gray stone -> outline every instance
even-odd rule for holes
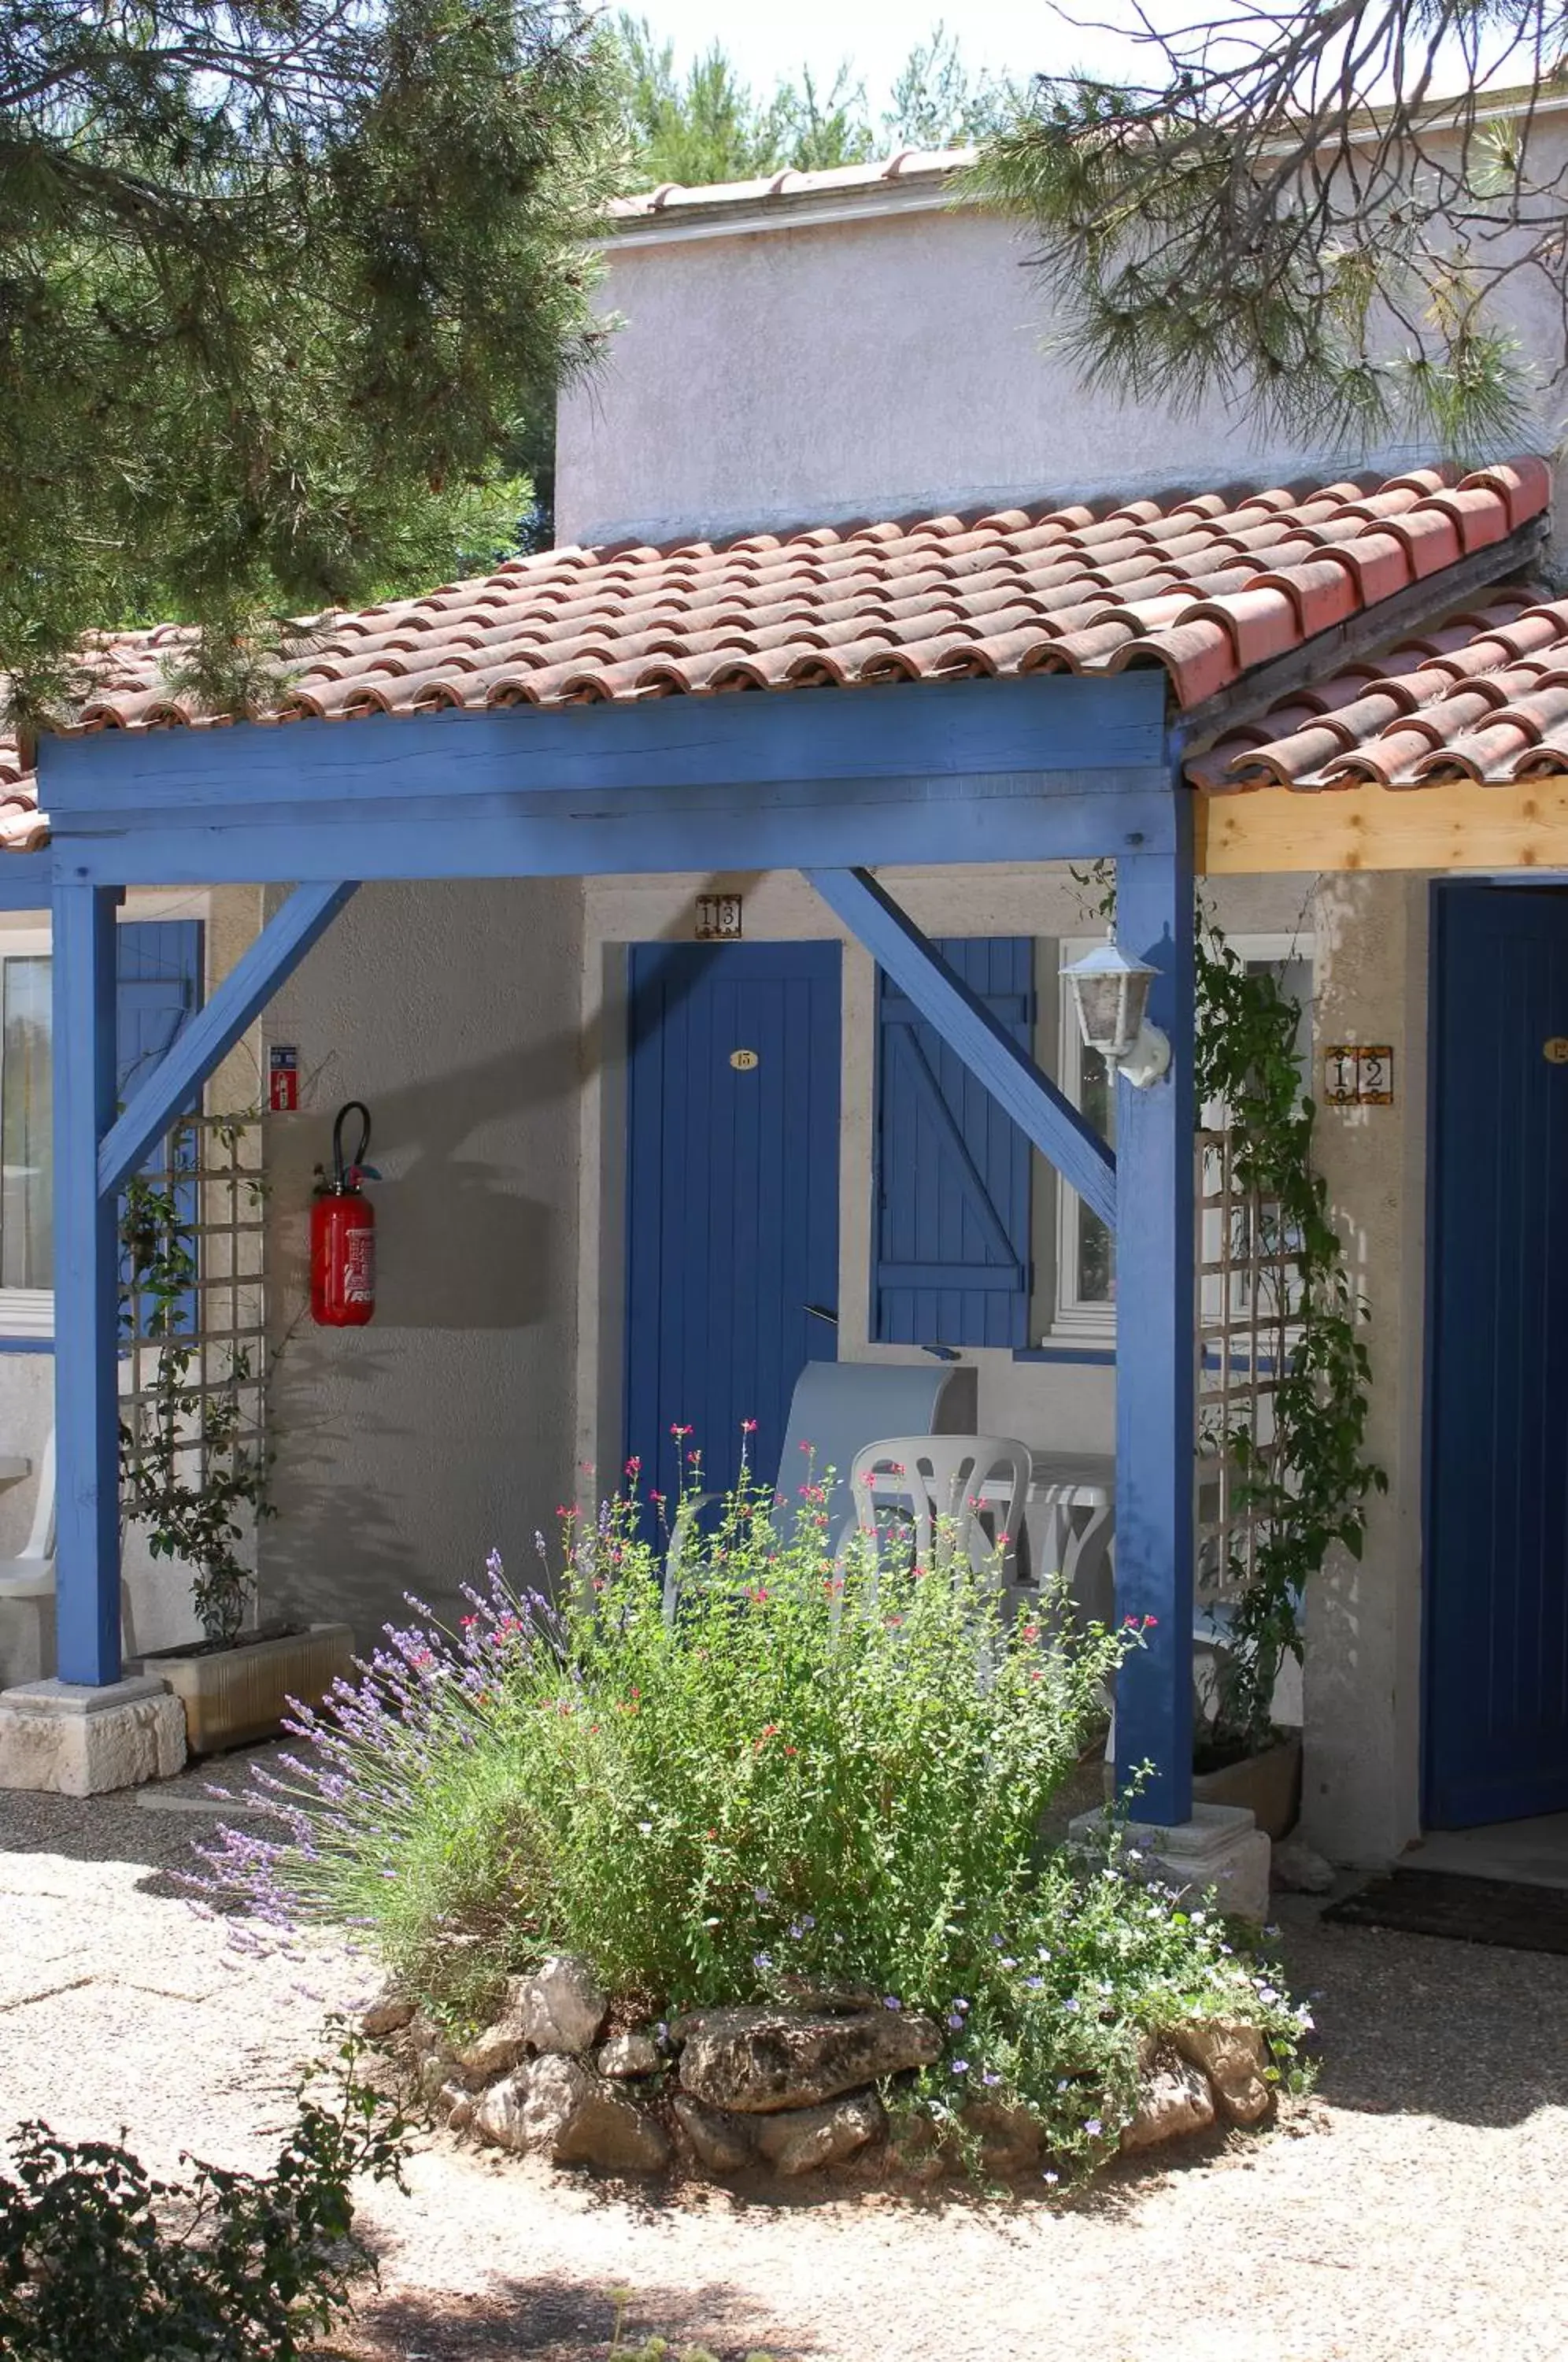
[[[1335,1881],[1335,1868],[1327,1859],[1299,1839],[1292,1838],[1274,1846],[1270,1874],[1275,1886],[1286,1891],[1317,1894],[1331,1893]]]
[[[930,2019],[884,2009],[831,2016],[778,2006],[756,2006],[708,2011],[683,2021],[685,2039],[679,2076],[683,2088],[709,2105],[753,2113],[813,2106],[896,2073],[933,2063],[940,2053],[940,2035]]]
[[[457,2064],[470,2087],[478,2088],[510,2071],[523,2056],[526,2043],[521,2017],[510,2015],[483,2029],[454,2053]]]
[[[1221,2021],[1198,2021],[1171,2028],[1170,2037],[1183,2057],[1206,2076],[1226,2118],[1241,2125],[1253,2125],[1268,2114],[1273,2103],[1273,2089],[1264,2077],[1268,2056],[1263,2034],[1254,2026]]]
[[[539,2054],[579,2056],[593,2047],[608,2009],[608,1997],[584,1962],[564,1954],[547,1959],[530,1975],[509,1980],[505,2022],[518,2021],[525,2046]]]
[[[174,1776],[186,1760],[185,1709],[160,1678],[137,1676],[101,1687],[64,1683],[54,1678],[20,1684],[0,1693],[0,1787],[84,1797]]]
[[[1146,2069],[1141,2078],[1137,2112],[1120,2137],[1123,2151],[1137,2151],[1208,2128],[1215,2119],[1215,2103],[1204,2074],[1183,2058],[1164,2065]]]
[[[381,2038],[410,2026],[416,2014],[414,2004],[388,1987],[372,2001],[360,2014],[359,2026],[361,2033],[369,2038]]]
[[[766,2114],[756,2120],[755,2137],[759,2153],[780,2175],[794,2176],[826,2168],[845,2160],[886,2135],[888,2120],[876,2093],[860,2092],[826,2105]]]
[[[973,2102],[961,2110],[961,2122],[966,2132],[979,2141],[981,2167],[989,2173],[1007,2176],[1025,2171],[1038,2162],[1043,2139],[1039,2124],[1027,2110],[990,2102]]]
[[[472,2122],[476,2107],[476,2097],[462,2082],[447,2081],[442,2085],[436,2098],[436,2112],[443,2117],[447,2128],[455,2131],[466,2129]]]
[[[433,2104],[436,2103],[449,2079],[449,2062],[437,2052],[430,2051],[420,2058],[415,2079],[422,2097]]]
[[[648,2076],[657,2071],[661,2062],[659,2050],[653,2038],[642,2033],[624,2032],[612,2036],[598,2052],[597,2064],[601,2074],[613,2079],[632,2079]]]
[[[709,2172],[726,2174],[741,2171],[755,2161],[754,2138],[758,2120],[706,2108],[685,2093],[676,2092],[673,2101],[674,2113],[698,2162]]]
[[[583,2164],[615,2172],[659,2171],[669,2160],[669,2142],[661,2126],[623,2096],[610,2090],[576,2059],[555,2052],[527,2062],[487,2091],[473,2111],[473,2129],[499,2147],[544,2154],[558,2165]]]

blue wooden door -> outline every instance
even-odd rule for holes
[[[673,1497],[679,1489],[675,1426],[688,1427],[702,1455],[703,1489],[723,1489],[738,1473],[742,1421],[756,1419],[751,1464],[773,1481],[795,1381],[807,1360],[836,1358],[840,1065],[840,950],[835,944],[779,944],[635,946],[631,956],[628,1090],[626,1448],[643,1462],[643,1485]]]
[[[1432,1235],[1430,1245],[1426,1816],[1430,1827],[1460,1827],[1568,1809],[1568,893],[1469,887],[1439,889],[1435,899]]]

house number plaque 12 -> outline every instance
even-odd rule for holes
[[[1394,1054],[1391,1044],[1330,1044],[1324,1050],[1324,1101],[1331,1106],[1391,1106],[1394,1101]]]

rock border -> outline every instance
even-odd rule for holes
[[[562,2167],[642,2177],[681,2168],[698,2179],[780,2178],[847,2169],[871,2182],[925,2185],[963,2166],[955,2142],[927,2122],[910,2139],[896,2136],[881,2094],[939,2059],[943,2036],[930,2017],[878,2004],[858,1990],[806,1994],[798,2002],[703,2009],[657,2027],[608,2027],[610,1999],[583,1961],[561,1954],[508,1982],[496,2019],[459,2047],[408,2001],[386,1992],[359,2016],[366,2037],[393,2044],[434,2115],[454,2133]],[[1120,2137],[1121,2152],[1135,2154],[1214,2127],[1260,2126],[1275,2109],[1264,2038],[1257,2028],[1221,2020],[1178,2025],[1143,2043],[1137,2112]],[[1027,2111],[975,2100],[959,2118],[984,2172],[1011,2180],[1041,2167],[1043,2134]]]

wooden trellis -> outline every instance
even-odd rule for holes
[[[193,1357],[182,1387],[193,1396],[231,1396],[237,1408],[235,1443],[258,1456],[265,1451],[267,1354],[264,1285],[265,1234],[260,1126],[230,1117],[186,1117],[173,1128],[144,1176],[158,1192],[173,1191],[180,1211],[182,1231],[193,1251],[197,1272],[175,1334]],[[122,1380],[122,1418],[136,1438],[159,1416],[158,1370],[161,1341],[146,1335],[150,1303],[132,1284],[126,1292],[122,1330],[127,1357]],[[188,1451],[204,1461],[204,1422],[192,1416]],[[181,1480],[204,1484],[209,1471],[202,1464],[189,1469]]]
[[[1267,1526],[1237,1464],[1233,1441],[1239,1431],[1249,1435],[1270,1476],[1279,1476],[1275,1396],[1299,1335],[1300,1267],[1277,1200],[1251,1187],[1238,1175],[1234,1134],[1221,1121],[1198,1132],[1198,1314],[1197,1328],[1198,1541],[1197,1568],[1199,1599],[1228,1596],[1250,1581]]]

